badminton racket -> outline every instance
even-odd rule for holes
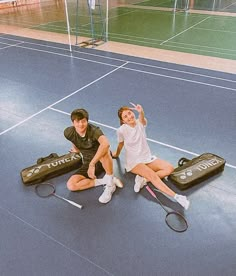
[[[166,223],[169,228],[176,232],[183,232],[187,230],[188,228],[188,224],[184,216],[178,212],[176,211],[169,211],[162,203],[157,197],[156,195],[151,188],[147,185],[146,184],[146,188],[149,193],[157,200],[161,207],[165,210],[167,214],[166,213],[165,221]]]
[[[74,206],[81,209],[83,208],[83,206],[65,198],[56,194],[56,190],[54,186],[52,184],[48,183],[43,183],[36,185],[35,190],[36,194],[40,197],[45,198],[52,196],[54,196],[64,201],[65,201]]]

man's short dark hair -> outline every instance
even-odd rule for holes
[[[89,118],[89,115],[87,111],[85,109],[81,108],[82,109],[76,109],[72,111],[71,116],[71,121],[73,122],[75,120],[81,120],[85,118],[86,118],[88,122]]]

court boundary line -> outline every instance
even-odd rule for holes
[[[193,50],[190,54],[200,55],[204,56],[204,55],[197,53],[192,52],[195,51],[199,51],[198,47],[209,48],[213,49],[211,51],[203,49],[200,50],[202,51],[214,54],[218,54],[222,55],[218,57],[213,55],[208,55],[208,57],[214,58],[228,59],[222,56],[223,55],[232,55],[234,54],[227,52],[230,51],[235,51],[235,50],[216,47],[210,46],[206,46],[198,44],[193,44],[181,42],[173,41],[168,41],[168,43],[165,43],[164,47],[168,48],[168,47],[184,49],[185,50]],[[144,46],[141,44],[147,44],[149,45],[143,47],[148,47],[152,48],[157,49],[166,49],[164,48],[157,47],[155,46],[159,42],[157,41],[163,41],[159,39],[156,39],[142,37],[122,34],[113,33],[110,33],[110,36],[112,36],[116,39],[121,41],[120,43],[128,44],[133,42],[134,44],[135,45],[140,46]],[[180,44],[186,45],[186,47],[180,47],[172,45],[171,44],[171,43]],[[195,47],[196,48],[189,48],[188,45]],[[226,52],[217,52],[217,50],[221,50]],[[201,30],[199,29],[204,30],[204,28],[195,28]],[[182,51],[174,50],[178,53]],[[155,45],[153,47],[151,46],[151,44]],[[222,32],[219,29],[218,32]],[[118,41],[114,40],[112,41],[116,42]],[[160,46],[163,42],[159,44]],[[185,51],[184,53],[189,53]],[[230,60],[235,60],[233,59],[229,59]],[[139,40],[142,39],[144,40]],[[139,43],[134,43],[137,42]]]
[[[217,50],[215,51],[220,50],[226,51],[222,53],[226,55],[232,55],[236,53],[229,53],[232,52],[236,52],[236,49],[221,48],[217,47],[208,46],[199,44],[195,44],[179,42],[172,41],[172,42],[169,43],[180,44],[181,44],[189,46],[194,46],[203,48],[201,50],[202,51],[210,52],[214,53],[218,53],[219,52],[215,52],[213,51]],[[207,48],[210,49],[214,50],[212,51],[207,50]],[[204,28],[196,28],[199,29],[204,30]],[[190,48],[186,48],[184,49],[188,49]],[[191,48],[189,49],[193,49],[195,48]],[[206,48],[206,50],[205,50],[204,48]],[[182,48],[184,47],[179,47]]]
[[[135,64],[142,65],[149,67],[162,69],[164,70],[178,72],[189,75],[194,75],[213,79],[217,79],[222,80],[228,82],[236,82],[236,81],[228,79],[216,77],[213,76],[196,73],[191,72],[187,71],[164,67],[159,66],[155,66],[143,63],[125,60],[126,59],[120,59],[112,57],[108,57],[101,55],[85,52],[74,50],[75,53],[78,53],[91,56],[95,56],[100,57],[106,59],[119,61],[123,62],[127,62]],[[49,53],[50,54],[59,55],[71,58],[84,60],[87,61],[106,65],[114,67],[118,65],[113,65],[108,63],[95,61],[79,57],[73,56],[70,55],[72,54],[62,54],[45,50],[30,48],[32,47],[22,46],[17,46],[15,47],[20,47],[26,49],[43,52]],[[49,48],[63,50],[64,50],[68,52],[70,51],[66,48],[62,48],[54,46],[47,45],[36,43],[24,41],[23,42],[20,40],[22,42],[21,44],[27,43],[30,44],[44,47]],[[10,40],[17,41],[19,40],[9,38],[2,37],[5,39]],[[188,65],[179,65],[182,66],[194,68],[196,68],[195,67]],[[213,70],[201,68],[199,69],[211,71],[218,72]],[[231,74],[232,76],[232,73],[224,73],[227,74]],[[177,42],[173,42],[171,43],[175,43]],[[0,38],[2,38],[1,35]],[[0,50],[1,52],[1,47]]]
[[[143,66],[145,66],[153,68],[162,69],[167,71],[171,71],[179,73],[183,73],[187,75],[193,75],[201,77],[205,77],[211,79],[215,79],[224,81],[229,82],[236,83],[236,80],[231,80],[218,77],[215,77],[211,76],[198,73],[194,73],[186,71],[174,69],[171,68],[171,69],[159,66],[147,64],[135,62],[130,62],[130,64],[135,64]],[[201,69],[204,70],[208,70],[206,69]]]
[[[157,140],[149,138],[147,138],[147,140],[156,144],[157,144],[179,151],[190,154],[190,155],[199,156],[200,154],[190,151],[174,146],[166,143],[161,142]],[[118,129],[116,128],[102,123],[89,119],[90,122],[95,124],[98,125],[111,129],[116,131]],[[56,112],[64,114],[70,116],[70,113],[60,110],[56,108],[49,107],[48,109],[49,109]],[[231,168],[236,169],[236,166],[232,165],[228,163],[226,163],[226,166]]]
[[[213,29],[198,27],[197,27],[194,29],[205,30],[215,32],[220,32],[234,34],[236,33],[236,31],[230,31],[224,30],[220,29],[222,30],[218,29]],[[208,47],[210,46],[205,46]]]
[[[9,48],[18,46],[19,45],[24,44],[24,42],[20,42],[12,45],[7,43],[1,42],[0,43],[1,44],[6,45],[8,46],[1,47],[0,50],[1,52],[1,50]]]
[[[5,208],[0,205],[0,207],[6,214],[6,212],[13,217],[24,224],[28,226],[32,229],[35,230],[40,233],[45,237],[59,245],[63,248],[74,254],[84,260],[96,267],[107,273],[107,274],[112,276],[113,274],[108,271],[90,260],[90,259],[85,257],[81,255],[76,251],[70,248],[58,240],[49,235],[38,228],[34,226],[28,222],[18,216],[6,208]]]
[[[118,39],[128,41],[136,41],[140,42],[144,44],[146,43],[153,44],[157,43],[163,40],[150,38],[135,36],[123,34],[111,33],[110,34]],[[218,48],[220,47],[209,46],[198,44],[185,43],[185,42],[170,41],[169,43],[180,44],[186,45],[187,46],[189,45],[199,47],[207,48],[211,48],[213,50],[211,51],[205,51],[212,53],[218,53],[213,51],[215,50],[219,50],[226,51],[221,53],[222,54],[229,55],[228,51],[236,51],[236,49]],[[210,31],[221,32],[225,32],[234,34],[235,32],[218,30],[210,29],[206,29]],[[204,31],[206,28],[197,27],[196,30],[200,30]],[[192,49],[194,48],[181,47],[179,48],[188,49]],[[166,47],[168,47],[171,45],[167,44]],[[155,49],[163,49],[161,48],[156,48],[155,46]],[[140,39],[144,39],[142,41],[138,40]],[[144,40],[148,40],[147,42]],[[204,49],[200,49],[203,50],[204,52]],[[129,38],[124,38],[127,37]]]
[[[155,73],[142,70],[134,69],[121,66],[124,67],[121,69],[124,69],[152,75],[154,75],[177,80],[184,81],[192,83],[195,83],[208,86],[215,87],[228,90],[235,91],[236,91],[236,89],[224,86],[214,85],[209,83],[192,80],[191,80],[184,78],[171,76],[158,73]],[[96,61],[90,60],[83,58],[71,56],[71,54],[62,54],[48,51],[37,49],[32,48],[19,45],[17,45],[14,47],[26,49],[34,51],[44,52],[50,54],[58,55],[61,56],[66,57],[83,60],[86,61],[96,63],[105,65],[118,68],[122,68],[119,66],[110,64]],[[126,61],[126,64],[123,65],[129,64],[127,63],[132,63],[132,61]],[[65,51],[67,51],[66,48]]]
[[[213,51],[205,49],[200,49],[202,50],[200,51],[205,53],[205,55],[203,54],[200,56],[205,56],[209,57],[223,59],[227,59],[231,61],[235,61],[234,57],[233,59],[224,57],[222,58],[222,52],[218,51]],[[171,48],[184,49],[184,52],[182,53],[189,53],[185,51],[187,50],[191,50],[190,54],[200,55],[197,53],[191,53],[193,52],[197,52],[198,50],[199,49],[188,47],[182,47],[178,45],[165,44],[166,48]],[[235,56],[235,53],[233,53],[223,52],[223,55],[228,56]],[[201,45],[191,44],[194,46],[204,47]],[[207,53],[211,53],[215,55],[209,56],[207,54]],[[180,42],[176,42],[172,41],[168,43],[178,43]],[[179,50],[175,51],[177,52],[179,52]],[[185,44],[188,45],[192,45],[190,44]],[[213,49],[215,49],[214,46]],[[172,50],[174,51],[176,50]],[[233,74],[235,74],[234,72]]]
[[[160,44],[161,45],[162,45],[167,42],[168,42],[174,38],[188,31],[198,25],[210,18],[212,17],[209,16],[207,17],[195,24],[186,29],[179,33],[171,37]]]
[[[104,78],[118,70],[127,64],[129,62],[127,62],[107,73],[92,81],[78,89],[68,95],[53,103],[44,108],[28,117],[25,119],[16,124],[1,132],[0,131],[0,136],[6,133],[22,124],[36,116],[41,113],[53,106],[76,94],[81,91],[88,87]]]
[[[199,84],[207,86],[214,87],[218,88],[232,91],[236,91],[236,88],[232,88],[218,85],[211,84],[203,82],[193,80],[183,79],[179,77],[169,76],[162,74],[150,72],[142,70],[135,69],[129,68],[122,68],[124,69],[138,72],[147,74],[159,76],[168,78],[173,79],[174,79],[187,82]]]
[[[164,50],[168,50],[168,48],[176,48],[178,49],[176,50],[172,50],[178,53],[182,52],[182,53],[186,54],[190,54],[202,56],[206,56],[210,58],[216,58],[227,59],[233,61],[236,59],[232,58],[227,58],[224,56],[236,55],[233,53],[216,51],[220,49],[224,51],[226,49],[222,48],[221,48],[206,46],[198,44],[182,43],[184,42],[169,41],[163,46],[166,48],[156,47],[156,43],[151,41],[141,41],[141,43],[140,44],[140,40],[131,39],[120,37],[116,37],[117,40],[113,42],[116,42],[126,44],[131,44],[132,46],[132,43],[137,46],[143,47],[147,47],[157,49]],[[200,50],[196,47],[202,47],[201,52],[210,53],[213,55],[200,54],[196,51]],[[173,43],[186,45],[186,48],[185,46],[171,45]],[[212,50],[208,50],[204,49],[204,48],[208,47],[213,49]],[[194,46],[192,48],[188,47],[188,45]],[[134,43],[132,42],[137,42],[135,41],[139,42],[139,44]],[[184,51],[177,50],[180,49],[184,49]],[[186,51],[191,49],[191,52]],[[231,51],[236,51],[234,50],[228,50]],[[150,46],[152,44],[155,46]],[[216,55],[220,55],[221,56],[216,56]]]

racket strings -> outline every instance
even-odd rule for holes
[[[49,196],[54,194],[55,190],[54,186],[52,184],[48,183],[41,183],[43,184],[38,184],[35,188],[36,194],[40,197],[49,197]]]
[[[186,219],[180,214],[176,212],[171,212],[166,215],[166,219],[165,220],[167,225],[173,230],[177,232],[183,232],[187,230],[188,226]]]
[[[146,184],[146,189],[156,200],[165,211],[167,213],[166,216],[165,221],[168,227],[175,231],[176,232],[183,232],[187,230],[188,228],[188,224],[186,220],[183,215],[176,211],[170,211],[166,208],[165,207],[159,198],[157,198],[157,197],[153,190],[147,185]]]

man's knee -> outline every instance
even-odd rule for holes
[[[107,169],[108,171],[109,169],[109,171],[113,169],[113,162],[110,152],[107,152],[100,160],[100,161],[102,165],[106,172]]]
[[[107,151],[102,157],[100,160],[101,164],[102,163],[107,161],[112,162],[112,156],[110,151]]]
[[[75,183],[69,180],[67,183],[67,189],[71,191],[75,191],[78,190],[78,185],[75,185]]]
[[[83,180],[78,177],[74,175],[74,176],[71,177],[67,182],[67,186],[68,190],[73,191],[77,191],[81,190],[79,181],[80,182],[81,180]]]

